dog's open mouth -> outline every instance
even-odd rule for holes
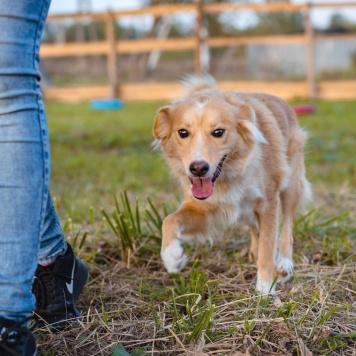
[[[214,184],[216,180],[219,176],[222,170],[222,168],[226,155],[221,159],[213,175],[209,177],[199,178],[201,177],[193,178],[189,177],[189,179],[191,183],[191,188],[193,196],[198,199],[201,200],[207,199],[209,197],[213,194],[214,186]]]

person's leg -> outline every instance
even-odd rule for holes
[[[49,193],[44,219],[44,224],[43,224],[40,236],[40,244],[38,258],[38,263],[43,266],[47,266],[54,262],[58,256],[63,255],[66,251],[67,247],[67,243],[56,212],[52,200],[51,196]]]
[[[33,291],[36,297],[35,317],[37,326],[41,327],[46,324],[51,324],[54,329],[61,329],[67,326],[67,320],[79,317],[81,312],[76,308],[75,302],[83,288],[88,278],[88,271],[86,266],[80,259],[76,257],[71,247],[66,241],[61,227],[50,195],[49,195],[43,227],[41,232],[40,247],[38,259],[38,264],[33,285]]]
[[[38,52],[41,34],[48,10],[50,0],[28,0],[11,2],[0,0],[0,355],[12,354],[29,356],[36,354],[36,345],[34,337],[26,327],[26,319],[34,309],[35,299],[31,291],[34,274],[36,269],[39,244],[49,193],[49,178],[50,172],[49,149],[46,120],[39,86],[38,59]]]
[[[47,125],[39,82],[40,78],[38,68],[40,39],[50,3],[50,0],[28,0],[11,2],[0,1],[0,316],[17,321],[29,315],[35,307],[35,300],[31,290],[33,278],[37,265],[40,235],[44,225],[44,220],[49,193],[50,160]]]
[[[50,169],[50,158],[47,122],[39,83],[40,77],[38,69],[40,39],[47,14],[50,0],[23,0],[10,3],[0,0],[0,318],[14,321],[18,321],[31,314],[34,309],[37,317],[46,322],[57,324],[63,320],[80,315],[74,304],[85,283],[88,273],[86,266],[75,255],[66,241],[49,193]],[[32,293],[32,282],[35,274],[33,289],[36,301]]]

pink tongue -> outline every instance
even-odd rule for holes
[[[195,197],[199,199],[205,199],[211,196],[213,192],[213,183],[211,179],[209,178],[202,179],[200,178],[196,178],[192,179],[192,192],[194,196]]]

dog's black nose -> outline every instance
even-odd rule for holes
[[[203,161],[195,161],[191,163],[189,167],[190,171],[194,176],[201,177],[205,175],[208,171],[209,169],[209,165],[207,162]]]

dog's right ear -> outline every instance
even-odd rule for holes
[[[169,137],[170,135],[171,126],[170,119],[170,111],[171,107],[169,106],[165,106],[167,107],[162,107],[158,112],[154,122],[153,129],[153,133],[155,137],[157,140],[161,140]]]

